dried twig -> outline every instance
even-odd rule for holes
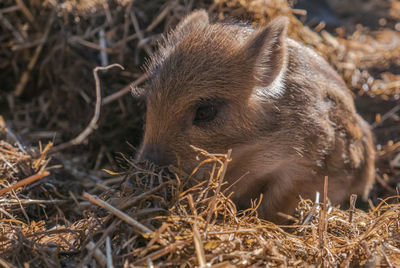
[[[87,199],[91,202],[99,206],[100,206],[119,218],[132,226],[141,234],[151,234],[153,231],[148,228],[139,222],[135,220],[128,215],[112,206],[98,198],[98,197],[91,195],[85,192],[82,196]]]
[[[12,6],[0,9],[0,13],[4,14],[14,12],[21,9],[20,8],[18,5],[13,5],[15,6]]]
[[[400,111],[400,104],[398,104],[395,106],[383,115],[379,121],[374,122],[371,126],[372,129],[374,129],[380,125],[388,119],[390,118],[399,111]]]
[[[210,222],[212,214],[214,211],[215,204],[218,198],[219,193],[222,185],[223,180],[225,176],[227,168],[229,161],[231,161],[231,155],[232,151],[233,150],[229,149],[224,162],[223,165],[221,173],[218,179],[218,182],[216,191],[210,204],[210,208],[207,215],[205,229],[205,233],[207,233],[207,227]]]
[[[130,92],[131,92],[131,90],[147,80],[147,74],[142,74],[139,78],[134,81],[133,83],[126,86],[124,88],[117,92],[104,98],[103,102],[101,103],[104,105],[108,104],[120,98]]]
[[[34,17],[30,11],[27,7],[22,0],[15,0],[17,4],[18,5],[22,12],[28,20],[35,28],[37,30],[39,30],[39,26],[36,23]]]
[[[60,151],[72,146],[80,144],[85,141],[90,134],[97,128],[97,124],[100,117],[101,106],[102,100],[101,93],[100,80],[98,76],[98,70],[107,70],[115,67],[119,67],[121,69],[125,69],[120,65],[115,63],[104,67],[99,66],[93,69],[93,73],[96,85],[96,100],[95,111],[93,117],[88,125],[78,136],[71,140],[67,142],[58,145],[54,147],[49,150],[49,154],[53,154]]]
[[[357,198],[357,195],[356,194],[352,194],[350,198],[350,202],[349,215],[349,222],[351,223],[353,219],[353,215],[355,211],[355,206]]]
[[[97,262],[103,267],[107,265],[107,259],[105,255],[103,253],[99,248],[94,249],[96,245],[94,244],[96,243],[90,242],[86,245],[86,249],[89,251],[93,251],[93,255]]]
[[[5,268],[17,268],[17,267],[11,264],[2,258],[0,256],[0,265],[1,265]]]
[[[138,265],[145,262],[149,259],[153,261],[175,250],[179,247],[189,243],[193,240],[189,239],[188,240],[178,241],[163,248],[144,257],[137,260],[132,264],[137,265]]]
[[[328,185],[328,176],[324,176],[324,184],[323,201],[322,210],[319,211],[319,225],[318,223],[319,238],[318,243],[319,241],[320,254],[320,258],[319,262],[323,263],[324,259],[323,260],[323,255],[325,240],[325,235],[327,227],[327,221],[326,217],[327,213],[327,205]]]
[[[107,236],[106,241],[106,248],[107,264],[107,268],[112,268],[115,266],[113,266],[111,245],[111,241],[109,236]]]
[[[157,186],[152,189],[137,196],[131,198],[125,202],[123,202],[123,205],[118,209],[123,210],[124,210],[132,206],[141,200],[145,199],[143,198],[149,197],[153,194],[160,191],[161,190],[165,187],[172,184],[174,182],[172,181],[167,181]]]
[[[152,51],[151,50],[144,40],[143,32],[141,30],[139,26],[139,24],[134,11],[131,11],[130,14],[131,20],[137,35],[139,39],[139,42],[138,47],[144,46],[146,52],[149,56],[152,55]]]
[[[91,258],[100,245],[102,245],[106,239],[109,235],[109,234],[113,232],[117,225],[117,223],[118,222],[114,221],[104,230],[102,235],[100,239],[98,240],[96,244],[88,253],[85,257],[77,266],[77,268],[82,268],[84,267],[90,262]]]
[[[32,183],[40,179],[49,175],[51,174],[47,171],[43,171],[43,172],[38,173],[20,181],[11,186],[6,188],[0,189],[0,196],[10,191],[18,188]]]
[[[168,14],[178,3],[178,1],[176,0],[174,0],[163,9],[162,10],[160,14],[146,27],[145,32],[150,32],[165,18]]]
[[[100,51],[100,55],[101,65],[103,66],[107,66],[109,61],[108,60],[108,55],[106,49],[107,49],[107,45],[105,35],[104,29],[101,29],[99,32],[99,44],[101,49]]]
[[[126,7],[124,15],[124,26],[123,37],[120,44],[119,61],[119,62],[123,63],[124,61],[124,57],[127,41],[129,25],[129,14],[132,8],[132,6],[134,2],[135,1],[131,0],[127,7]]]
[[[203,245],[199,231],[197,227],[197,224],[195,223],[192,228],[193,230],[193,240],[196,252],[197,260],[198,258],[198,263],[200,267],[205,267],[206,263],[206,260]]]
[[[1,24],[3,24],[5,28],[6,28],[11,31],[18,42],[22,43],[24,42],[24,38],[22,36],[5,17],[4,17],[2,12],[0,12],[0,20]]]
[[[109,54],[116,54],[117,52],[117,50],[107,47],[103,47],[100,45],[91,42],[86,40],[79,36],[74,36],[70,38],[69,37],[68,41],[70,44],[74,44],[75,42],[79,43],[79,44],[92,49],[100,51],[104,51]]]
[[[5,149],[4,149],[0,147],[0,152],[4,152],[3,153],[11,155],[17,157],[21,159],[27,159],[32,157],[28,155],[25,155],[18,153]]]
[[[29,63],[27,67],[27,68],[22,75],[20,80],[15,89],[14,94],[16,97],[21,96],[25,88],[30,76],[31,72],[34,68],[41,52],[45,43],[48,38],[54,19],[55,15],[55,11],[53,11],[51,15],[45,30],[42,40],[43,40],[36,48],[34,54]]]
[[[8,198],[3,200],[6,205],[23,205],[42,204],[53,204],[51,205],[58,204],[62,204],[67,203],[70,201],[68,200],[62,200],[54,199],[50,200],[42,199],[19,199],[17,200],[15,199]]]

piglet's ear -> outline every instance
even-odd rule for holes
[[[252,68],[256,82],[256,87],[261,88],[269,87],[276,79],[281,79],[281,74],[286,70],[286,48],[284,39],[286,38],[288,23],[288,19],[285,17],[278,17],[262,28],[258,30],[253,34],[251,35],[242,48],[242,52],[245,57],[247,62]]]
[[[178,32],[182,34],[186,34],[192,31],[197,28],[201,28],[209,24],[209,17],[206,11],[204,10],[198,10],[191,13],[187,16],[176,26],[175,31],[176,32]]]

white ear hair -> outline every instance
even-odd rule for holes
[[[175,31],[177,31],[183,34],[187,33],[198,27],[203,27],[209,24],[209,18],[207,13],[205,10],[201,9],[193,12],[188,15],[176,26]]]
[[[272,83],[265,87],[256,86],[253,90],[255,96],[261,99],[271,98],[278,99],[284,95],[285,91],[285,82],[286,66],[284,66],[280,71],[278,75],[273,81]]]

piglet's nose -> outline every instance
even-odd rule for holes
[[[153,145],[146,145],[143,150],[142,153],[139,158],[139,161],[146,160],[148,160],[159,166],[163,166],[171,164],[171,160],[170,158],[163,147],[164,146],[159,145],[155,145],[151,144]]]

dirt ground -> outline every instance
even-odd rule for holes
[[[115,267],[158,266],[194,267],[208,264],[217,267],[260,265],[304,267],[311,264],[319,266],[347,265],[400,266],[399,192],[400,182],[400,1],[383,0],[334,0],[322,1],[250,0],[195,1],[191,0],[146,1],[114,0],[45,0],[2,0],[0,4],[0,265],[7,267],[104,267],[112,263]],[[278,226],[258,219],[253,209],[237,213],[232,201],[217,189],[228,157],[199,152],[203,158],[211,159],[220,172],[210,177],[210,181],[189,189],[186,183],[190,178],[178,170],[160,170],[153,166],[137,166],[132,160],[143,133],[144,102],[130,95],[130,86],[145,86],[142,66],[162,35],[175,25],[190,11],[204,7],[214,19],[235,18],[257,26],[279,15],[290,17],[289,36],[310,46],[327,59],[343,78],[354,95],[357,110],[372,126],[377,148],[377,181],[367,204],[356,203],[361,210],[344,210],[311,200],[305,200],[299,203],[297,216],[290,218],[292,225]],[[96,87],[92,69],[113,63],[120,63],[125,70],[114,68],[100,73],[102,102],[97,128],[78,145],[68,143],[83,131],[93,117],[96,104]],[[210,197],[198,203],[204,195]]]

